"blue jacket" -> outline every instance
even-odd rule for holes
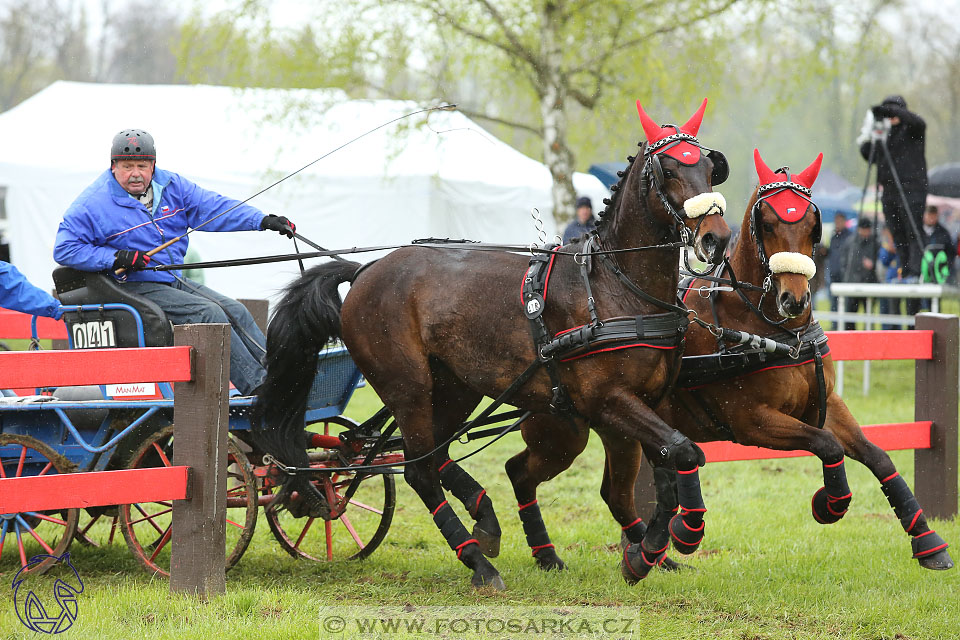
[[[86,271],[104,271],[112,268],[117,250],[138,250],[146,252],[178,236],[236,205],[237,201],[201,188],[177,174],[156,168],[152,180],[154,198],[153,210],[149,211],[140,201],[127,193],[115,179],[109,169],[99,176],[69,207],[59,227],[54,250],[54,259],[60,264]],[[264,214],[250,205],[240,205],[229,213],[202,227],[203,232],[259,230]],[[151,264],[182,264],[189,243],[186,237],[153,256]],[[173,282],[180,272],[133,271],[119,278],[134,281]]]
[[[0,307],[34,315],[50,317],[57,319],[61,317],[60,303],[48,293],[31,284],[23,274],[14,266],[4,261],[0,261]]]

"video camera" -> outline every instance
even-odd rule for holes
[[[882,118],[874,120],[871,131],[871,139],[875,141],[885,141],[887,138],[891,128],[891,122],[889,118]]]

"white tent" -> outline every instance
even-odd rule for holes
[[[5,187],[11,260],[39,287],[51,289],[52,251],[58,225],[67,206],[109,165],[109,146],[114,134],[124,127],[142,128],[155,136],[159,166],[179,173],[202,186],[241,200],[367,131],[419,108],[411,102],[348,100],[338,91],[242,89],[209,86],[97,84],[58,82],[0,116],[0,187]],[[538,207],[549,237],[555,236],[550,195],[551,177],[546,167],[503,143],[458,112],[436,111],[404,119],[369,134],[249,202],[266,212],[289,216],[304,236],[328,248],[401,244],[420,237],[467,238],[489,242],[530,244],[538,239],[529,211]],[[206,270],[206,284],[235,297],[270,298],[299,271],[295,262]],[[190,244],[204,260],[291,253],[293,243],[273,232],[202,233],[190,235]],[[575,174],[574,181],[578,194],[593,197],[596,206],[608,193],[599,180],[587,174]],[[376,257],[363,253],[354,258],[362,262]]]

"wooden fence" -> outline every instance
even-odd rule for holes
[[[137,349],[108,349],[32,352],[0,352],[0,388],[58,386],[146,382],[175,382],[174,414],[176,446],[173,467],[76,473],[60,475],[0,479],[0,513],[89,507],[166,500],[174,500],[170,589],[208,596],[225,592],[225,524],[228,402],[229,324],[209,324],[176,326],[173,347]]]

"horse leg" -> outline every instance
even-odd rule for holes
[[[500,547],[501,529],[493,507],[492,501],[483,487],[461,467],[451,459],[445,447],[441,456],[444,461],[438,467],[439,475],[442,486],[460,500],[475,523],[471,534],[477,540],[483,554],[488,557],[496,557],[499,553]]]
[[[945,570],[953,567],[953,562],[947,550],[948,544],[929,526],[918,502],[906,482],[898,472],[886,452],[869,441],[864,435],[859,425],[840,397],[833,394],[828,398],[825,428],[831,431],[843,445],[847,455],[868,467],[881,484],[882,490],[905,532],[910,536],[913,555],[924,569]]]
[[[608,397],[602,412],[602,428],[598,430],[602,438],[623,439],[641,441],[648,458],[654,466],[654,474],[657,491],[657,506],[653,517],[639,544],[628,546],[621,564],[623,577],[632,584],[644,578],[654,566],[664,563],[670,540],[671,520],[677,512],[678,497],[686,500],[686,513],[680,517],[687,528],[700,531],[696,543],[676,547],[680,552],[691,553],[702,539],[704,506],[701,495],[698,470],[703,461],[703,452],[687,438],[667,425],[645,404],[636,396],[617,390]],[[628,456],[621,449],[610,455],[610,492],[613,499],[622,500],[623,495],[629,495],[629,504],[619,513],[633,513],[633,520],[637,518],[633,495],[633,488],[639,466],[639,452],[635,445],[628,448]],[[629,522],[621,522],[622,526],[640,526]],[[676,486],[672,482],[672,476],[676,476]]]
[[[513,486],[518,505],[519,515],[527,541],[537,565],[543,570],[564,569],[565,565],[556,552],[547,532],[537,501],[537,487],[567,469],[586,446],[589,435],[589,429],[578,420],[575,429],[568,420],[544,414],[537,414],[525,421],[522,427],[522,435],[528,447],[508,460],[505,465],[506,472]],[[558,438],[557,433],[567,433],[568,437]]]
[[[818,429],[782,412],[767,406],[751,407],[749,417],[743,416],[731,420],[731,424],[742,425],[737,427],[737,441],[741,444],[758,446],[780,450],[806,450],[821,459],[824,483],[815,493],[811,501],[811,512],[816,521],[822,524],[831,524],[840,520],[846,513],[852,497],[847,481],[844,464],[844,447],[828,429]],[[829,408],[826,421],[830,420]]]

